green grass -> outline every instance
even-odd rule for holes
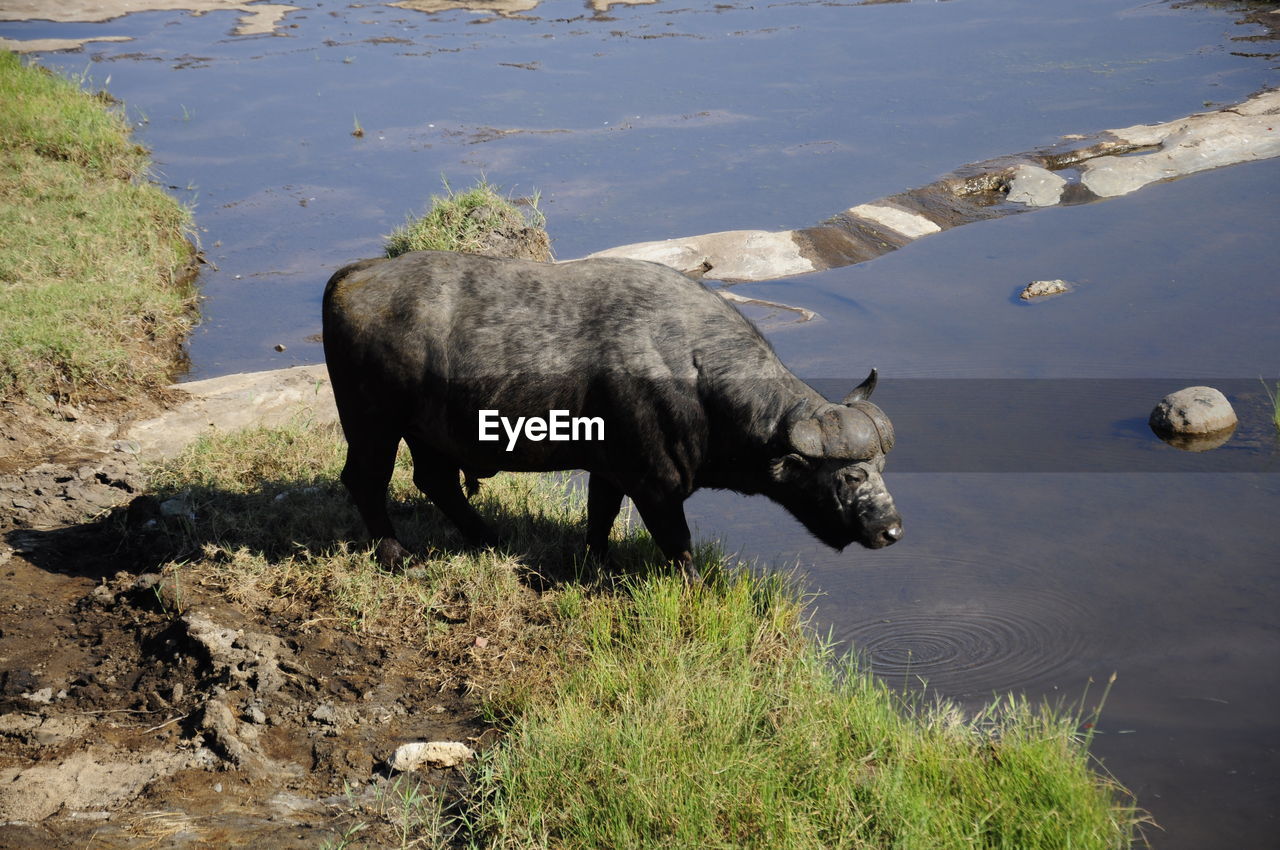
[[[410,823],[394,835],[399,845],[432,844],[457,829],[474,846],[505,848],[1010,848],[1123,848],[1131,845],[1142,818],[1127,792],[1095,768],[1080,733],[1084,710],[1053,710],[1008,697],[970,715],[951,704],[896,693],[815,638],[806,618],[807,598],[794,581],[777,574],[760,575],[733,562],[715,545],[700,546],[695,558],[707,582],[690,586],[663,564],[644,531],[620,521],[614,532],[617,568],[599,575],[573,569],[584,531],[583,498],[554,476],[502,475],[486,481],[476,504],[498,527],[499,549],[471,552],[410,483],[407,458],[398,461],[390,498],[403,541],[425,556],[403,576],[378,569],[364,540],[337,477],[342,461],[341,437],[332,429],[300,426],[207,438],[152,477],[159,496],[186,500],[197,518],[171,529],[192,554],[167,568],[256,603],[341,620],[357,633],[394,630],[427,648],[466,648],[480,633],[504,648],[502,663],[465,673],[502,737],[471,771],[471,790],[458,818],[444,823],[418,802],[359,815],[333,846],[364,845],[360,823]]]
[[[1268,386],[1265,380],[1260,379],[1271,411],[1271,420],[1277,429],[1280,429],[1280,382],[1277,382],[1274,391]]]
[[[193,288],[183,279],[191,259],[189,212],[145,179],[149,163],[146,151],[131,141],[124,117],[105,97],[86,94],[74,82],[25,64],[12,52],[0,52],[0,219],[0,397],[15,398],[49,394],[62,399],[84,396],[119,397],[166,382],[174,368],[179,344],[192,322]]]
[[[736,848],[1117,848],[1130,846],[1136,816],[1121,789],[1092,770],[1074,718],[1012,699],[993,704],[974,718],[952,706],[905,699],[812,639],[805,629],[800,595],[783,580],[733,571],[707,587],[688,587],[674,576],[626,583],[621,593],[585,599],[565,628],[577,632],[582,646],[562,683],[514,714],[505,744],[486,753],[478,778],[479,832],[488,846],[584,848],[701,847]]]
[[[496,187],[481,179],[476,186],[466,192],[456,193],[445,183],[446,195],[431,197],[428,209],[422,216],[409,218],[404,225],[387,237],[385,248],[387,258],[412,251],[437,250],[543,260],[551,259],[544,217],[538,208],[536,196],[526,204],[527,213],[502,195]]]

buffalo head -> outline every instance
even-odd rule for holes
[[[839,403],[829,403],[795,412],[785,424],[788,452],[773,462],[771,496],[789,510],[817,539],[838,550],[855,541],[868,548],[882,548],[902,538],[902,520],[882,478],[886,454],[894,447],[894,429],[882,409],[867,400],[876,386],[877,374],[874,368],[867,379]]]

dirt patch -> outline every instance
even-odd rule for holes
[[[468,215],[478,222],[481,231],[484,235],[484,244],[474,252],[497,257],[532,260],[546,262],[552,259],[549,236],[543,226],[528,223],[519,213],[512,215],[508,208],[495,205],[486,205],[472,210]]]
[[[156,526],[184,521],[145,494],[147,483],[134,441],[115,439],[123,426],[79,408],[73,420],[26,408],[5,411],[11,444],[28,438],[51,450],[39,464],[22,463],[31,452],[10,452],[0,479],[0,756],[0,847],[237,846],[257,841],[271,847],[314,847],[340,833],[396,779],[386,763],[400,745],[417,741],[457,741],[482,749],[486,728],[466,687],[468,651],[431,655],[403,635],[355,635],[347,624],[269,598],[240,606],[177,572],[161,574],[158,567],[173,555]],[[458,769],[423,767],[411,779],[454,799],[463,791]],[[377,840],[377,823],[361,837]]]

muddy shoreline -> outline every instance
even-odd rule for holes
[[[88,413],[64,424],[64,450],[48,461],[0,474],[0,589],[6,601],[0,637],[0,780],[7,789],[0,806],[0,845],[9,848],[83,846],[132,848],[147,840],[165,846],[222,846],[256,840],[274,847],[313,847],[341,832],[340,825],[390,781],[386,760],[407,740],[449,740],[483,746],[486,732],[466,683],[473,677],[475,636],[456,631],[446,649],[426,654],[402,633],[354,633],[346,624],[264,598],[250,604],[230,602],[223,591],[160,569],[176,554],[156,524],[182,523],[151,497],[137,442],[104,419],[92,424],[99,439],[85,439]],[[414,774],[425,786],[457,794],[459,773],[451,768],[427,768]],[[164,450],[148,442],[149,458]]]

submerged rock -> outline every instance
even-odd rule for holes
[[[1059,279],[1039,280],[1033,281],[1024,288],[1019,296],[1024,300],[1028,300],[1062,294],[1070,291],[1071,287],[1066,281]]]
[[[1056,205],[1060,200],[1067,181],[1056,173],[1038,166],[1023,164],[1013,170],[1006,200],[1030,206],[1039,207]]]
[[[1153,152],[1136,155],[1111,155],[1094,158],[1084,165],[1081,182],[1099,197],[1111,197],[1126,194],[1153,182],[1182,176],[1225,165],[1280,156],[1280,132],[1276,132],[1276,110],[1280,108],[1280,93],[1271,90],[1235,108],[1194,115],[1161,125],[1143,125],[1111,131],[1113,135],[1131,144],[1154,147]]]
[[[1229,401],[1218,389],[1205,386],[1192,386],[1167,395],[1153,410],[1149,418],[1149,427],[1160,437],[1176,447],[1192,451],[1203,451],[1223,445],[1230,438],[1239,420]]]

